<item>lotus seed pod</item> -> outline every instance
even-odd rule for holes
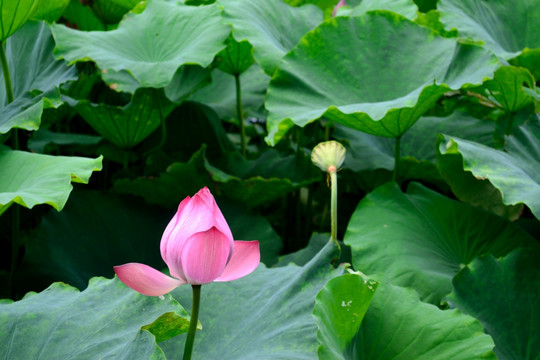
[[[324,172],[336,171],[343,164],[345,157],[346,150],[343,145],[335,141],[329,141],[320,143],[314,148],[312,152],[311,157],[312,162]]]

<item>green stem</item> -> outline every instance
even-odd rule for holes
[[[183,360],[190,360],[191,358],[195,336],[197,328],[199,309],[200,301],[201,285],[192,285],[193,295],[191,315],[190,323],[184,351]]]
[[[14,101],[14,96],[12,84],[11,77],[8,64],[3,42],[0,42],[0,59],[2,70],[4,77],[5,88],[6,90],[7,102],[8,104]]]
[[[244,122],[242,105],[241,90],[240,74],[235,74],[236,96],[237,115],[240,127],[241,135],[241,148],[244,159],[246,156],[246,140]]]
[[[144,157],[148,157],[148,156],[164,147],[167,139],[167,135],[166,120],[164,116],[163,111],[162,105],[159,96],[157,99],[157,105],[160,120],[161,134],[160,140],[158,144],[154,147],[143,154]]]
[[[507,121],[505,135],[509,136],[510,134],[511,136],[513,126],[514,114],[513,112],[508,112],[507,115]]]
[[[11,297],[14,298],[15,292],[13,280],[17,262],[20,240],[20,207],[16,204],[14,204],[12,210],[12,243],[11,260],[10,271],[8,281],[8,285]],[[14,95],[11,77],[8,63],[4,47],[4,43],[0,41],[0,61],[2,72],[3,73],[7,104],[11,103],[14,99]],[[19,150],[18,135],[18,131],[14,128],[12,131],[12,145],[14,150]]]
[[[14,95],[11,77],[8,63],[4,47],[4,43],[0,41],[0,60],[2,71],[4,78],[4,82],[6,93],[6,99],[8,104],[14,101]],[[12,130],[12,145],[14,150],[19,150],[18,135],[18,130],[14,127]]]
[[[338,214],[337,207],[337,170],[333,170],[329,172],[331,185],[331,236],[332,242],[333,240],[339,249],[340,247],[337,238],[337,233],[338,223],[337,218]]]
[[[401,135],[396,137],[395,142],[394,156],[395,162],[394,170],[392,180],[396,182],[398,181],[399,167],[400,155],[400,151]]]

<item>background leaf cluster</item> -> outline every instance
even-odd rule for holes
[[[260,241],[262,265],[250,276],[234,282],[205,285],[194,357],[216,359],[537,359],[540,355],[540,268],[540,32],[540,2],[533,0],[506,1],[500,0],[407,0],[391,1],[351,0],[332,15],[337,0],[219,0],[215,1],[117,0],[18,0],[0,2],[2,61],[0,105],[0,277],[0,358],[176,359],[182,351],[191,300],[188,287],[182,287],[163,297],[150,298],[137,294],[113,277],[112,266],[134,261],[164,269],[158,248],[162,231],[181,200],[206,185],[216,197],[236,239]],[[339,249],[329,241],[329,193],[326,176],[310,163],[310,151],[317,143],[334,138],[347,147],[346,161],[339,173]]]

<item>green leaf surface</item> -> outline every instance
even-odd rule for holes
[[[170,84],[165,89],[165,94],[169,100],[177,104],[182,102],[197,90],[206,86],[211,82],[211,73],[209,69],[194,65],[184,65],[175,74]]]
[[[211,164],[208,160],[204,164],[212,179],[220,189],[224,196],[252,207],[270,202],[279,198],[294,190],[318,181],[321,176],[321,172],[313,166],[308,156],[302,152],[296,155],[282,156],[276,151],[272,149],[264,152],[256,160],[246,160],[239,152],[230,152]]]
[[[129,104],[123,107],[104,104],[93,104],[86,100],[83,100],[77,103],[76,108],[79,114],[102,136],[116,145],[123,148],[131,148],[137,145],[155,131],[173,109],[172,105],[164,96],[163,91],[149,88],[141,89],[135,92]]]
[[[478,258],[457,274],[453,280],[453,293],[447,298],[451,305],[476,318],[481,322],[487,333],[491,335],[495,343],[495,352],[499,360],[535,360],[540,358],[540,339],[537,335],[540,331],[540,314],[538,306],[540,299],[540,252],[527,249],[519,249],[498,260],[490,255]]]
[[[366,196],[359,204],[349,223],[344,242],[352,247],[353,264],[356,269],[367,274],[382,272],[396,285],[411,287],[418,291],[423,300],[438,305],[442,298],[451,291],[451,279],[459,271],[461,266],[468,264],[477,256],[491,252],[497,256],[505,255],[519,245],[535,243],[525,232],[508,221],[466,204],[451,200],[416,183],[410,183],[407,193],[403,193],[395,183],[387,183]]]
[[[92,135],[67,133],[57,133],[44,129],[40,129],[32,134],[32,136],[28,142],[28,149],[34,152],[44,153],[47,146],[54,145],[69,145],[92,146],[97,145],[102,139],[101,137]]]
[[[201,103],[211,107],[222,119],[227,119],[236,118],[236,104],[235,81],[233,77],[218,69],[212,70],[212,81],[210,85],[202,88],[189,97],[189,100]],[[264,98],[270,79],[261,69],[256,63],[246,71],[240,75],[240,79],[242,88],[242,102],[243,110],[249,114],[258,114],[258,110],[264,105]]]
[[[238,42],[230,35],[227,41],[227,47],[218,54],[216,58],[218,68],[224,72],[233,75],[239,75],[246,71],[254,62],[252,51],[253,48],[249,42],[245,41]]]
[[[472,317],[464,315],[457,310],[442,310],[433,305],[422,302],[415,291],[390,284],[387,280],[380,280],[380,284],[377,289],[362,323],[361,328],[351,346],[347,359],[353,360],[426,360],[441,359],[464,360],[496,359],[495,355],[491,350],[494,346],[493,341],[488,335],[484,334],[481,324]]]
[[[517,56],[525,48],[535,49],[540,47],[540,34],[537,30],[540,20],[540,3],[535,0],[519,0],[512,2],[512,8],[508,9],[508,3],[504,0],[493,0],[489,1],[475,0],[440,0],[438,6],[441,13],[441,20],[447,29],[457,28],[461,36],[483,41],[486,47],[497,55],[507,59]]]
[[[0,42],[4,41],[19,29],[31,16],[35,8],[39,4],[40,0],[12,0],[10,1],[2,1],[0,4],[0,10],[1,18],[0,29],[1,33],[0,38]]]
[[[508,112],[515,112],[524,107],[532,102],[532,97],[526,93],[524,89],[536,90],[535,80],[531,73],[525,68],[510,66],[505,66],[500,68],[495,72],[495,76],[492,80],[486,81],[482,87],[487,97]]]
[[[126,70],[144,87],[164,87],[170,83],[178,68],[185,64],[196,64],[206,67],[211,63],[214,57],[224,46],[224,41],[229,33],[229,28],[221,23],[220,12],[216,5],[195,7],[158,0],[147,1],[146,9],[140,14],[129,13],[116,30],[104,32],[84,32],[70,29],[62,25],[53,25],[53,32],[56,42],[55,55],[70,62],[93,60],[103,70],[119,71]]]
[[[174,215],[174,211],[166,211],[137,199],[127,198],[104,192],[75,190],[65,208],[60,212],[50,212],[44,216],[40,224],[29,236],[24,261],[16,276],[18,292],[44,288],[54,281],[62,281],[82,290],[86,287],[90,278],[94,276],[114,277],[113,266],[131,262],[144,263],[159,269],[165,267],[159,251],[159,246],[162,234],[167,224]]]
[[[309,4],[301,7],[292,7],[280,0],[254,0],[247,2],[243,0],[219,0],[218,4],[223,8],[224,21],[233,27],[232,34],[237,41],[247,40],[253,47],[253,55],[256,61],[270,77],[274,73],[281,58],[295,46],[303,35],[315,27],[323,20],[323,15],[319,8]]]
[[[70,2],[70,0],[39,0],[37,5],[32,13],[32,19],[40,20],[44,20],[48,22],[53,22],[58,20],[62,15],[64,11]]]
[[[316,296],[329,280],[343,274],[343,268],[333,269],[329,264],[337,254],[336,248],[330,243],[310,262],[303,267],[291,266],[274,269],[268,269],[261,265],[255,272],[241,279],[231,282],[207,284],[202,287],[200,318],[203,328],[195,338],[193,358],[208,359],[233,359],[237,360],[258,359],[278,360],[315,359],[318,347],[317,326],[312,314]],[[184,335],[159,344],[169,359],[176,357],[184,348]],[[186,304],[191,302],[191,290],[187,287],[180,287],[171,293],[174,298]],[[356,290],[351,289],[352,297]]]
[[[59,212],[64,206],[73,187],[70,182],[87,183],[93,171],[102,170],[102,157],[95,159],[76,157],[42,155],[19,151],[11,151],[3,147],[0,151],[0,196],[0,214],[14,202],[31,209],[38,204],[49,204]]]
[[[470,172],[478,179],[487,179],[501,192],[503,204],[512,205],[522,203],[526,204],[537,218],[540,218],[540,122],[532,121],[519,126],[512,136],[506,137],[506,151],[496,150],[476,143],[461,139],[457,137],[444,135],[440,137],[438,149],[442,155],[462,154],[463,158],[462,168]]]
[[[319,293],[316,298],[313,314],[316,320],[319,330],[317,335],[321,345],[318,351],[318,359],[322,360],[326,359],[331,360],[346,359],[344,352],[349,346],[351,341],[356,335],[377,288],[378,283],[355,273],[340,276],[329,281]]]
[[[105,30],[105,25],[101,21],[88,6],[83,5],[80,1],[76,0],[71,0],[69,4],[63,13],[63,17],[72,24],[76,26],[80,30],[84,31]]]
[[[480,47],[459,43],[454,39],[443,38],[397,14],[386,11],[375,11],[356,17],[339,17],[328,20],[306,35],[292,51],[285,56],[270,84],[265,104],[269,112],[267,141],[273,145],[294,124],[302,126],[323,116],[344,125],[379,136],[390,137],[400,136],[416,122],[420,116],[432,106],[442,94],[451,89],[458,89],[469,84],[481,84],[485,78],[491,77],[498,66],[497,59],[490,53]]]
[[[311,237],[308,244],[305,248],[301,249],[296,252],[279,257],[279,262],[274,267],[286,266],[292,263],[297,265],[302,266],[308,263],[311,259],[315,257],[318,252],[327,245],[330,240],[330,234],[324,233],[314,233]]]
[[[37,130],[40,126],[43,109],[60,106],[61,102],[58,86],[67,81],[76,79],[76,71],[74,67],[69,67],[62,61],[55,60],[52,54],[54,46],[54,41],[51,35],[49,26],[43,22],[29,22],[6,41],[6,55],[13,85],[14,101],[8,105],[4,86],[0,87],[0,133],[6,133],[12,128],[21,128],[27,130]],[[0,83],[4,84],[4,75],[0,71]]]
[[[21,301],[0,303],[0,356],[4,359],[117,359],[166,359],[156,343],[156,339],[149,331],[141,330],[145,325],[154,323],[152,330],[161,336],[165,333],[176,334],[187,331],[189,324],[189,317],[180,304],[168,294],[162,298],[144,296],[127,287],[117,279],[93,278],[85,291],[81,292],[74,288],[62,283],[55,283],[41,293],[29,293]]]

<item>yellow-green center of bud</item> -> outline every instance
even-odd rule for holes
[[[324,172],[335,172],[343,164],[345,157],[346,150],[343,145],[335,141],[329,141],[320,143],[314,148],[312,152],[311,157],[312,162]]]

